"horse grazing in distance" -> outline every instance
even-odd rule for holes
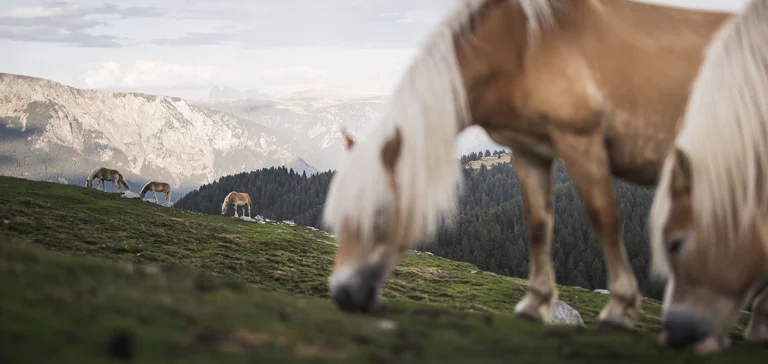
[[[648,187],[655,185],[665,154],[675,137],[691,85],[712,35],[735,14],[668,7],[625,0],[464,0],[435,30],[418,52],[388,101],[388,111],[367,137],[352,144],[341,167],[333,177],[325,203],[322,221],[336,235],[339,246],[330,282],[330,298],[343,310],[369,310],[377,305],[380,288],[408,248],[434,235],[443,220],[454,212],[462,178],[460,163],[452,152],[459,132],[473,125],[483,128],[494,141],[511,149],[525,207],[526,227],[530,245],[528,291],[515,308],[516,316],[544,324],[550,317],[557,294],[551,251],[553,220],[552,172],[555,159],[562,160],[580,194],[605,259],[610,299],[597,318],[601,325],[631,328],[639,310],[639,289],[626,252],[611,178],[616,177]]]
[[[252,203],[249,194],[246,193],[231,191],[225,198],[222,204],[221,210],[221,214],[225,215],[229,205],[233,205],[234,209],[234,217],[238,217],[238,207],[247,205],[248,209],[248,215],[245,216],[251,217],[251,211]],[[245,211],[245,207],[243,207],[243,214]]]
[[[98,179],[97,189],[100,183],[102,185],[102,189],[105,193],[106,191],[104,180],[111,180],[119,193],[121,189],[121,185],[124,186],[126,191],[131,190],[129,185],[123,176],[118,170],[110,169],[103,167],[98,168],[94,169],[86,180],[86,188],[92,188],[92,183],[94,179]]]
[[[680,131],[666,158],[651,209],[650,218],[653,274],[667,280],[663,309],[664,330],[660,336],[660,343],[674,347],[693,346],[694,350],[702,354],[717,352],[728,346],[727,335],[740,316],[742,308],[753,298],[751,318],[744,337],[752,341],[768,341],[768,174],[768,32],[768,0],[751,0],[739,16],[729,21],[715,36],[708,50],[692,90]]]
[[[140,193],[140,199],[144,199],[145,194],[150,191],[152,192],[156,203],[159,204],[156,194],[158,192],[164,193],[166,201],[166,206],[170,207],[171,191],[171,187],[169,183],[163,182],[153,181],[146,184],[142,189]]]

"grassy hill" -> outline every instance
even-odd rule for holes
[[[690,352],[659,349],[654,344],[659,326],[659,302],[644,301],[640,331],[632,333],[596,329],[594,319],[608,297],[577,288],[561,287],[561,298],[579,311],[588,328],[534,325],[511,318],[510,313],[525,291],[525,281],[477,271],[474,266],[438,258],[422,252],[412,252],[385,285],[383,310],[373,314],[343,314],[327,298],[327,281],[335,250],[332,238],[319,230],[277,223],[257,224],[227,217],[204,215],[178,210],[81,187],[0,177],[0,363],[107,363],[111,362],[160,363],[256,362],[369,363],[595,363],[763,362],[768,349],[757,345],[738,344],[726,353],[702,360]]]

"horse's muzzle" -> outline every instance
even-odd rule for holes
[[[706,355],[720,351],[730,346],[727,338],[716,336],[706,323],[695,315],[685,310],[679,309],[672,309],[664,314],[664,329],[661,336],[661,344],[668,347],[677,348],[693,347],[695,352]]]
[[[345,311],[357,311],[366,312],[370,311],[376,306],[378,294],[378,284],[360,280],[356,280],[356,284],[347,284],[337,287],[331,294],[331,298],[339,308]]]

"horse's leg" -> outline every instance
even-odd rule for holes
[[[118,178],[114,177],[112,178],[112,182],[115,187],[118,193],[121,189],[119,184],[118,181],[119,181]]]
[[[551,307],[557,295],[553,266],[551,260],[551,242],[553,225],[552,169],[553,161],[549,159],[528,158],[515,154],[514,163],[523,196],[526,224],[526,228],[530,242],[528,290],[524,298],[515,306],[515,314],[520,317],[542,323],[548,320],[551,316]]]
[[[159,202],[156,195],[156,193],[153,189],[152,193],[153,191],[153,196],[155,200],[156,204],[159,204]]]
[[[101,186],[102,184],[102,188],[103,192],[106,192],[106,186],[105,182],[103,178],[101,178],[99,179]]]
[[[234,209],[234,217],[238,218],[238,206],[240,206],[236,203],[233,205]]]
[[[581,196],[591,221],[591,226],[604,255],[608,277],[608,286],[610,294],[610,302],[601,312],[598,319],[600,324],[613,327],[631,328],[632,324],[626,315],[638,313],[639,306],[639,297],[636,279],[631,268],[623,241],[618,210],[612,184],[608,153],[604,145],[604,136],[600,131],[581,134],[554,131],[552,135],[555,146]]]
[[[765,287],[762,292],[758,294],[753,302],[752,314],[745,333],[745,339],[749,341],[768,341],[768,287]]]

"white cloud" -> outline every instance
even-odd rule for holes
[[[104,62],[100,68],[87,71],[82,79],[88,88],[109,89],[113,88],[126,89],[139,89],[148,88],[152,89],[198,87],[206,87],[213,84],[232,82],[235,78],[234,73],[226,69],[217,66],[200,64],[174,64],[156,60],[137,60],[132,67],[124,67],[116,62]]]
[[[327,72],[314,68],[302,66],[289,66],[287,67],[282,67],[274,69],[267,69],[262,72],[263,80],[273,83],[293,83],[318,82],[327,79]]]
[[[403,24],[419,22],[430,24],[436,23],[438,17],[433,10],[425,9],[414,9],[406,12],[397,22]]]

